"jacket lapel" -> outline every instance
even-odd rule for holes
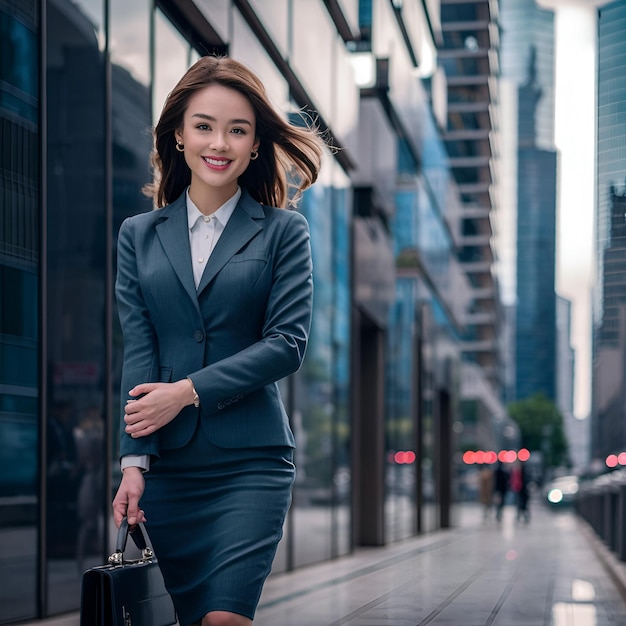
[[[214,249],[207,263],[197,291],[198,296],[207,287],[217,274],[235,253],[239,250],[263,228],[258,220],[264,218],[263,208],[244,190],[240,199]]]
[[[184,192],[178,199],[171,204],[159,210],[162,214],[162,221],[156,225],[156,231],[164,250],[184,289],[192,299],[197,302],[191,259],[186,206],[186,196]]]

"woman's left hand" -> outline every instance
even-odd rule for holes
[[[125,432],[135,438],[147,436],[153,433],[173,420],[182,409],[193,401],[189,402],[189,396],[193,397],[192,387],[189,380],[185,379],[172,383],[143,383],[136,386],[129,392],[129,396],[142,396],[135,400],[128,400],[125,409]]]

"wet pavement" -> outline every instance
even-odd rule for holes
[[[514,507],[506,507],[501,524],[492,519],[484,521],[479,507],[465,506],[460,528],[419,537],[380,549],[360,549],[354,555],[287,574],[274,575],[268,580],[255,621],[256,626],[508,626],[626,626],[626,607],[620,586],[615,584],[598,553],[603,548],[586,527],[571,511],[552,511],[537,502],[532,508],[532,519],[528,524],[516,521]]]
[[[533,503],[530,523],[516,521],[514,507],[506,507],[500,524],[491,518],[484,521],[480,507],[472,505],[463,506],[459,525],[455,529],[435,532],[379,548],[360,548],[351,555],[284,574],[274,574],[268,579],[255,620],[257,626],[626,626],[626,566],[611,555],[585,524],[571,511],[553,511],[539,503]],[[79,626],[77,615],[36,623],[51,626]]]

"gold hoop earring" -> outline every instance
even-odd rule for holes
[[[182,153],[183,151],[184,153],[184,144],[181,143],[177,141],[175,146],[176,150]]]
[[[254,161],[255,160],[259,157],[259,154],[257,150],[253,150],[250,157],[250,160]]]

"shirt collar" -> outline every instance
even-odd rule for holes
[[[211,215],[211,217],[216,219],[224,228],[229,220],[242,194],[242,190],[238,186],[236,193],[230,198]],[[186,203],[189,231],[193,228],[199,218],[205,216],[193,202],[189,195],[189,186],[186,191]]]

